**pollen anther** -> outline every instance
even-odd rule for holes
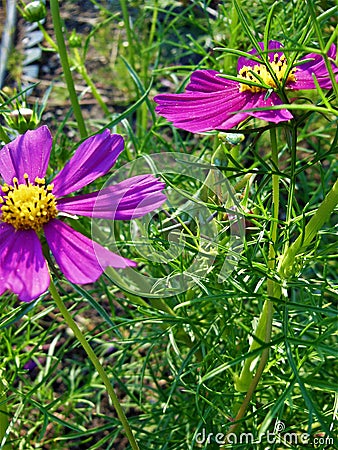
[[[243,66],[238,74],[239,78],[257,83],[258,85],[245,84],[245,81],[240,84],[240,92],[249,91],[256,93],[265,91],[267,88],[258,84],[263,84],[271,88],[276,89],[277,87],[276,78],[280,84],[286,77],[285,83],[291,82],[296,80],[295,75],[295,69],[293,69],[287,73],[287,62],[284,54],[280,56],[280,58],[277,52],[270,63],[273,75],[264,64],[256,64],[253,66]]]
[[[24,174],[24,183],[20,184],[15,176],[13,179],[12,185],[8,184],[1,185],[2,193],[0,197],[0,207],[1,213],[0,220],[12,225],[18,230],[22,230],[33,229],[37,231],[41,230],[44,224],[57,216],[56,199],[52,193],[53,185],[46,185],[45,179],[36,177],[34,181],[34,184],[30,182],[28,174]]]

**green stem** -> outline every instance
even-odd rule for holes
[[[149,84],[148,80],[149,76],[149,68],[150,58],[153,53],[153,49],[152,49],[154,37],[156,32],[156,28],[158,23],[158,0],[154,0],[153,9],[153,14],[151,20],[151,26],[147,43],[147,47],[143,53],[140,62],[141,66],[142,82],[145,86]],[[137,111],[137,130],[140,141],[146,133],[148,124],[148,105],[144,102]],[[137,92],[138,97],[141,92]],[[136,91],[139,91],[138,87]]]
[[[234,424],[230,427],[227,435],[235,432],[244,416],[263,373],[269,356],[269,347],[265,345],[259,357],[259,363],[257,367],[255,375],[253,377],[256,356],[252,357],[246,359],[240,375],[235,382],[235,388],[239,391],[247,393],[234,419]],[[267,281],[267,291],[268,297],[264,303],[254,335],[254,339],[250,347],[250,352],[260,348],[263,343],[268,345],[271,339],[273,314],[274,310],[271,298],[279,298],[281,294],[280,286],[270,277]],[[279,196],[279,174],[272,174],[272,215],[274,220],[271,223],[271,233],[268,257],[268,266],[270,271],[274,271],[276,264],[276,246],[278,234]],[[271,158],[275,170],[278,169],[278,152],[276,131],[273,127],[270,131],[272,153]]]
[[[267,281],[267,291],[268,297],[264,303],[255,332],[254,339],[249,350],[250,352],[255,350],[261,346],[261,342],[270,343],[271,335],[273,312],[273,306],[271,298],[280,296],[280,288],[270,277]],[[271,223],[271,233],[268,257],[268,266],[271,271],[274,271],[276,260],[276,252],[275,248],[277,240],[279,205],[279,174],[272,174],[272,193],[273,197],[272,202],[272,216],[274,220]],[[248,403],[254,391],[252,387],[258,383],[260,376],[253,379],[254,362],[255,356],[246,359],[240,375],[235,381],[235,386],[238,391],[242,392],[246,392],[249,396]],[[275,171],[278,167],[278,153],[276,133],[276,129],[272,128],[270,131],[272,154],[271,158]],[[263,359],[264,350],[261,357],[265,362],[262,366],[261,373],[262,375],[267,358],[268,353]],[[246,408],[243,408],[243,415],[244,413]]]
[[[234,420],[234,424],[230,426],[228,431],[227,436],[231,433],[234,433],[240,425],[240,421],[244,416],[257,386],[260,380],[261,376],[264,371],[265,366],[268,360],[269,354],[269,348],[264,348],[261,355],[259,364],[256,372],[248,389],[244,399],[240,407]],[[273,308],[272,304],[273,303],[269,302],[269,307]],[[272,315],[273,311],[271,310],[270,314]],[[224,448],[222,446],[221,450]],[[224,440],[227,441],[227,438]],[[271,328],[270,331],[271,334]]]
[[[68,58],[61,21],[60,14],[59,4],[58,0],[50,0],[50,7],[53,23],[56,40],[58,47],[59,54],[68,90],[70,99],[72,106],[75,118],[78,124],[79,131],[82,138],[87,137],[87,132],[75,88],[69,64]]]
[[[290,229],[292,218],[292,214],[294,195],[295,191],[296,179],[295,175],[296,173],[296,162],[297,140],[297,129],[294,125],[289,135],[289,146],[291,155],[290,174],[290,184],[288,192],[288,197],[286,213],[286,233],[287,235],[285,240],[285,244],[283,252],[285,252],[289,246],[290,236]],[[289,129],[285,129],[286,133],[289,133]]]
[[[276,253],[275,248],[277,240],[278,223],[279,207],[279,174],[273,174],[272,177],[273,213],[273,219],[276,219],[272,222],[271,229],[271,238],[269,250],[269,259],[268,264],[270,269],[273,269],[275,267],[275,263]],[[277,145],[276,128],[272,128],[270,131],[271,143],[272,151],[272,155],[271,159],[275,170],[278,169],[278,152]]]
[[[12,447],[8,444],[1,445],[4,438],[5,438],[6,434],[9,424],[8,415],[7,404],[7,400],[6,395],[4,391],[5,389],[2,381],[0,378],[0,446],[1,450],[8,450]]]
[[[87,70],[84,63],[81,58],[77,49],[75,48],[74,50],[77,63],[78,63],[78,71],[81,75],[86,83],[89,87],[94,97],[97,101],[105,114],[109,117],[110,116],[110,112],[106,104],[97,90],[95,85],[88,74]]]
[[[139,448],[129,424],[127,419],[119,402],[109,378],[99,360],[79,328],[68,311],[61,298],[52,279],[51,280],[49,290],[55,302],[67,324],[73,332],[87,354],[98,373],[107,390],[118,416],[122,424],[132,449],[133,450],[139,450]]]
[[[85,82],[86,82],[90,89],[94,97],[97,101],[104,112],[108,117],[111,115],[109,110],[107,106],[102,98],[100,94],[97,90],[95,85],[92,81],[88,74],[87,69],[82,65],[79,70],[79,71]]]
[[[152,47],[154,39],[156,32],[156,27],[158,23],[158,0],[154,0],[153,11],[153,15],[151,21],[151,26],[149,34],[148,43],[148,50],[147,55],[150,55],[149,54],[150,48]],[[148,61],[149,59],[149,57],[147,56]]]
[[[338,181],[337,179],[332,188],[328,193],[323,201],[306,226],[304,230],[282,256],[278,271],[280,275],[286,278],[293,274],[293,268],[297,255],[303,252],[311,243],[316,236],[318,232],[329,218],[331,214],[334,210],[338,203]]]
[[[128,44],[129,60],[130,63],[133,68],[135,63],[134,58],[133,35],[132,30],[130,26],[129,16],[127,4],[126,0],[120,0],[120,3],[124,22],[127,35]]]
[[[42,32],[44,40],[50,45],[53,50],[58,51],[58,50],[57,46],[53,40],[49,35],[43,26],[40,22],[38,22],[38,26],[40,31]]]
[[[289,248],[285,251],[278,269],[278,273],[286,277],[292,274],[293,267],[296,256],[307,248],[315,237],[323,225],[328,219],[338,203],[338,180],[337,180],[305,228],[303,232]],[[250,381],[245,398],[235,418],[235,423],[230,428],[228,433],[234,432],[240,424],[240,421],[244,416],[253,394],[258,384],[268,359],[269,349],[265,347],[262,352],[260,361],[255,375],[252,379],[252,372],[250,368],[254,358],[248,358],[245,362],[242,372],[239,378],[236,382],[236,388],[239,390],[246,388],[248,381]],[[273,309],[273,304],[268,298],[264,304],[255,335],[256,339],[250,347],[250,351],[260,348],[257,339],[267,343],[271,340],[271,336]],[[277,239],[277,219],[272,223],[271,236],[271,242],[269,250],[269,268],[274,270],[276,258],[275,244]],[[269,278],[267,289],[269,297],[279,298],[281,294],[281,289],[279,284]],[[278,219],[278,202],[277,198],[278,188],[278,175],[273,175],[273,184],[274,218]],[[273,155],[272,159],[276,164],[276,153],[273,149]]]
[[[273,305],[270,299],[266,299],[264,303],[254,335],[254,338],[249,350],[251,352],[261,347],[262,343],[269,343],[271,338],[273,311]],[[249,396],[247,404],[248,404],[261,376],[256,379],[258,371],[257,369],[256,378],[253,378],[254,370],[256,365],[254,360],[260,358],[256,356],[253,356],[246,359],[239,377],[235,379],[235,387],[238,392],[247,392],[247,396]],[[263,349],[260,359],[265,361],[260,371],[260,375],[262,374],[268,355],[268,349]],[[246,406],[244,410],[242,406],[238,412],[235,420],[239,420],[245,414]],[[268,283],[267,291],[270,292],[272,283]],[[242,411],[243,415],[239,413]],[[248,395],[250,391],[251,395]]]

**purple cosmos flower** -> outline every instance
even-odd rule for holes
[[[106,267],[124,268],[128,266],[136,266],[134,262],[117,255],[73,229],[58,218],[66,213],[108,219],[129,219],[140,217],[162,205],[166,198],[162,191],[164,184],[151,175],[140,175],[90,194],[64,197],[82,188],[109,171],[124,148],[123,138],[106,130],[102,133],[88,138],[78,147],[74,155],[55,177],[51,184],[46,184],[45,178],[52,145],[52,138],[49,130],[45,125],[33,131],[28,131],[0,150],[0,173],[4,182],[0,190],[0,295],[4,293],[7,289],[18,295],[20,300],[29,301],[36,298],[48,289],[50,278],[39,237],[43,233],[60,269],[71,282],[78,284],[91,283],[98,279]]]
[[[255,49],[249,52],[255,58],[239,57],[237,69],[239,81],[223,78],[221,74],[213,70],[199,70],[193,73],[185,93],[175,94],[158,94],[154,99],[158,104],[156,112],[172,122],[178,128],[193,132],[203,132],[213,130],[224,130],[231,129],[250,116],[274,123],[290,120],[293,116],[287,109],[275,110],[260,110],[252,111],[252,109],[280,105],[284,103],[276,92],[283,86],[287,89],[296,90],[315,89],[314,75],[322,89],[330,89],[332,85],[324,60],[320,55],[313,53],[307,55],[303,58],[293,67],[289,67],[285,56],[281,50],[282,44],[276,41],[268,41],[268,54],[269,66],[265,65]],[[334,73],[338,81],[338,69],[334,62],[336,55],[336,46],[332,45],[328,53]],[[264,51],[264,43],[259,43],[261,50]]]

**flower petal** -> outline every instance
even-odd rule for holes
[[[214,130],[225,130],[233,127],[245,119],[249,115],[244,113],[233,115],[234,112],[245,109],[247,101],[247,94],[239,92],[239,83],[220,77],[221,74],[212,70],[195,71],[192,75],[190,84],[186,88],[187,92],[179,94],[162,94],[158,95],[153,99],[159,104],[156,108],[156,112],[164,117],[168,120],[173,122],[174,126],[192,132],[202,132]]]
[[[61,271],[63,272],[67,279],[73,283],[80,284],[85,284],[95,282],[103,272],[107,266],[118,268],[123,268],[136,265],[136,263],[120,256],[112,252],[74,230],[66,224],[58,220],[54,219],[44,226],[45,235],[49,246]]]
[[[239,84],[233,81],[222,78],[220,73],[214,70],[196,70],[192,75],[189,83],[186,88],[186,91],[194,93],[197,91],[201,93],[203,92],[206,93],[221,91],[225,88],[237,88]]]
[[[274,58],[274,55],[277,54],[279,58],[284,54],[278,50],[284,47],[283,46],[279,41],[270,40],[268,43],[268,50],[270,50],[269,55],[269,61],[272,62]],[[251,58],[242,56],[238,58],[237,69],[238,73],[243,67],[243,66],[250,67],[252,67],[258,63],[252,59]],[[248,52],[247,53],[249,54],[260,57],[256,48],[255,48]],[[264,50],[264,43],[262,42],[258,42],[260,48],[263,53]]]
[[[155,97],[155,101],[159,103],[155,111],[172,121],[175,126],[193,132],[201,132],[213,130],[226,130],[232,128],[250,116],[273,122],[286,121],[294,117],[286,110],[249,111],[250,109],[278,105],[282,103],[278,96],[273,93],[265,100],[266,92],[258,93],[253,93],[249,91],[239,92],[239,83],[221,78],[217,71],[195,71],[192,76],[192,82],[188,85],[186,94],[162,94]]]
[[[50,282],[50,278],[47,266],[42,251],[41,244],[37,235],[34,230],[27,230],[17,231],[10,225],[1,222],[0,227],[0,258],[1,264],[0,275],[0,279],[3,283],[0,292],[1,294],[7,289],[18,295],[19,299],[23,301],[30,301],[37,298],[47,290]]]
[[[18,177],[19,183],[24,183],[23,175],[27,173],[32,181],[37,177],[43,178],[46,173],[50,156],[50,152],[52,147],[52,137],[47,126],[43,126],[34,130],[30,130],[19,136],[15,140],[4,146],[0,153],[0,173],[6,184],[11,184],[14,177]]]
[[[70,198],[60,199],[57,205],[57,209],[70,214],[86,216],[105,219],[118,220],[128,220],[142,216],[154,210],[162,205],[166,201],[166,196],[160,192],[166,185],[151,175],[140,175],[125,180],[121,182],[103,189],[100,191],[85,195],[78,195]]]
[[[298,90],[317,89],[313,79],[313,75],[317,79],[319,86],[323,89],[329,89],[332,87],[332,83],[324,59],[320,54],[312,53],[303,57],[300,61],[305,60],[310,60],[296,67],[295,77],[297,81],[289,83],[287,87],[294,90]],[[334,62],[336,58],[336,46],[332,44],[328,53],[328,56],[330,60],[331,66],[337,82],[338,82],[338,68]]]
[[[6,267],[4,263],[3,258],[8,250],[7,247],[10,246],[11,241],[10,240],[13,236],[14,232],[15,232],[12,226],[8,224],[0,222],[0,296],[8,289],[6,272],[5,269]]]
[[[123,151],[124,145],[122,136],[115,134],[111,134],[107,128],[104,132],[90,137],[80,144],[72,158],[67,163],[64,167],[56,176],[52,182],[54,185],[53,194],[57,197],[63,196],[76,191],[82,188],[101,176],[107,173],[115,163],[118,156]]]
[[[282,121],[287,121],[293,118],[292,114],[286,109],[282,109],[278,110],[272,110],[250,111],[248,114],[252,116],[268,122],[278,123]],[[265,97],[266,92],[261,93],[257,93],[252,95],[252,97],[246,106],[247,109],[254,108],[259,108],[275,106],[283,104],[280,98],[273,91],[266,100]]]

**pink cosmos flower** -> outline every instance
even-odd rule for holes
[[[281,50],[282,44],[277,41],[268,41],[268,58],[270,67],[266,66],[254,48],[249,54],[254,55],[254,59],[243,57],[238,58],[237,76],[241,81],[222,78],[222,74],[212,70],[198,70],[193,73],[184,93],[176,94],[158,94],[154,99],[158,104],[156,112],[170,121],[177,127],[192,132],[200,132],[231,129],[250,116],[270,122],[277,123],[290,120],[293,116],[287,109],[273,110],[251,110],[257,108],[276,106],[284,103],[277,93],[282,88],[293,90],[300,90],[317,89],[313,77],[317,79],[319,86],[324,89],[330,89],[332,85],[323,57],[314,53],[308,54],[292,67],[288,66],[286,57]],[[336,55],[336,46],[332,45],[328,53],[333,72],[338,82],[338,69],[334,62]],[[260,48],[264,52],[264,45],[261,41]]]
[[[91,283],[98,279],[106,267],[124,268],[128,266],[136,266],[134,262],[115,254],[72,228],[60,219],[65,213],[99,218],[123,220],[140,217],[162,205],[166,198],[162,191],[164,184],[151,175],[142,175],[127,179],[117,184],[94,193],[65,197],[82,188],[109,171],[124,148],[123,138],[106,130],[100,134],[90,137],[80,144],[73,156],[64,167],[54,178],[50,184],[46,184],[45,177],[52,147],[52,138],[49,130],[45,125],[33,131],[28,131],[0,150],[0,173],[4,182],[0,190],[0,296],[8,289],[19,296],[19,300],[28,301],[36,298],[48,289],[50,278],[40,239],[43,234],[59,267],[69,281],[78,284]]]

